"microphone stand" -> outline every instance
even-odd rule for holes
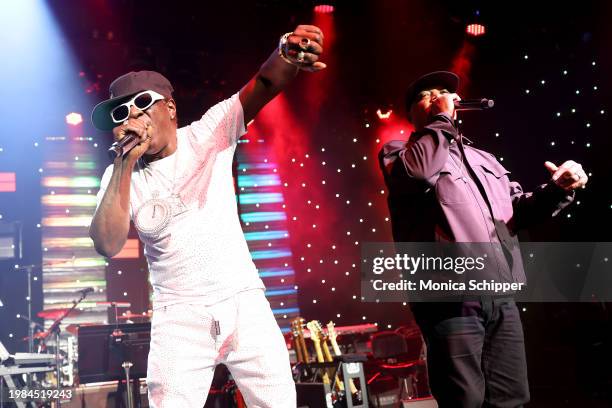
[[[28,352],[33,354],[33,336],[34,328],[32,324],[31,325],[32,319],[32,287],[31,282],[32,268],[29,264],[26,269],[27,273],[28,289],[28,319],[30,323],[29,325],[28,334],[29,337],[28,342]],[[32,376],[28,376],[29,381]]]
[[[14,268],[20,270],[25,270],[27,273],[27,320],[32,323],[32,273],[33,269],[41,265],[19,265]],[[33,340],[33,327],[31,323],[28,330],[29,341],[28,339],[28,352],[33,354],[33,347],[34,349]]]
[[[60,325],[64,318],[65,318],[86,298],[87,294],[86,292],[82,292],[80,298],[74,301],[72,307],[65,312],[62,316],[54,321],[45,334],[45,338],[53,333],[56,341],[55,355],[56,363],[56,374],[57,378],[56,387],[58,391],[58,396],[56,400],[57,407],[61,407],[61,369],[59,348],[60,340],[60,331],[61,333]]]
[[[16,269],[21,270],[26,270],[27,274],[27,319],[29,323],[28,330],[28,353],[33,353],[34,346],[33,341],[34,329],[34,325],[32,319],[32,269],[40,265],[22,265],[20,266],[16,266]],[[33,374],[29,373],[27,376],[27,386],[31,388],[32,382],[32,378]],[[20,252],[22,247],[21,240],[21,234],[19,240],[20,242],[19,244]]]

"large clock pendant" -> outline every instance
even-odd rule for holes
[[[157,194],[154,194],[152,199],[148,200],[140,207],[135,216],[135,224],[138,230],[142,233],[155,236],[160,234],[170,222],[172,215],[172,209],[170,203],[164,199],[157,198]]]

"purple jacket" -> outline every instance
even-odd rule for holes
[[[505,249],[504,265],[500,274],[512,281],[521,282],[525,281],[516,234],[518,230],[549,217],[554,216],[573,201],[574,193],[569,194],[552,183],[541,185],[535,192],[524,193],[519,183],[508,180],[509,172],[489,153],[463,144],[449,115],[441,114],[434,117],[434,121],[419,132],[413,133],[408,141],[391,141],[385,144],[379,154],[379,161],[389,193],[388,200],[394,240],[398,242],[459,242],[500,243]]]

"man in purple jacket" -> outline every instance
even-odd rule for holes
[[[455,102],[461,100],[456,93],[459,83],[459,77],[452,72],[438,71],[423,76],[410,85],[406,97],[407,116],[416,129],[407,141],[392,141],[386,144],[378,155],[389,194],[388,202],[392,223],[393,237],[396,242],[463,242],[492,243],[503,248],[495,275],[513,282],[525,282],[516,231],[537,221],[556,215],[573,201],[575,189],[583,187],[588,179],[580,164],[569,160],[558,167],[550,162],[544,162],[552,178],[533,192],[524,193],[518,183],[509,180],[509,172],[490,153],[471,147],[455,125]],[[511,297],[482,296],[466,298],[456,302],[426,303],[411,303],[411,309],[427,343],[429,376],[431,390],[440,407],[477,407],[484,406],[517,407],[529,401],[526,364],[522,326],[516,305]]]

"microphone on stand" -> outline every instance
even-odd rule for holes
[[[455,101],[455,111],[480,110],[484,110],[492,108],[494,105],[494,100],[485,98],[481,98],[477,99],[467,99],[459,101]]]
[[[113,160],[126,154],[138,144],[139,140],[138,136],[135,133],[131,132],[126,134],[126,136],[120,140],[113,143],[108,150],[109,157]]]
[[[81,293],[83,297],[90,293],[95,291],[96,290],[92,287],[89,287],[78,291],[78,293]]]

